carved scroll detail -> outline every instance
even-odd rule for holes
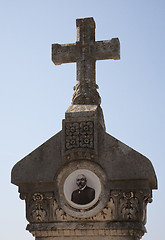
[[[111,191],[109,200],[106,206],[97,214],[93,216],[86,218],[80,219],[83,221],[135,221],[142,222],[144,225],[146,222],[146,207],[148,202],[151,202],[151,192],[147,190],[139,191],[124,191],[119,190],[115,191]],[[73,217],[66,213],[57,203],[53,193],[39,193],[29,194],[24,197],[26,201],[27,217],[28,222],[52,222],[57,221],[61,222],[66,221],[79,221],[80,218]]]
[[[112,198],[111,197],[106,207],[99,213],[92,217],[88,218],[85,219],[99,221],[104,220],[104,221],[108,220],[112,220],[113,219],[114,203]],[[71,216],[66,213],[60,208],[55,200],[54,201],[54,211],[53,209],[55,216],[56,220],[59,221],[77,221],[81,218],[76,218]]]
[[[101,212],[94,216],[95,217],[89,218],[92,220],[101,221],[105,220],[103,221],[109,220],[109,221],[114,219],[114,209],[115,207],[114,202],[112,198],[111,197],[107,205]]]
[[[46,220],[47,218],[47,212],[44,205],[45,205],[43,199],[43,194],[39,193],[35,193],[35,195],[34,193],[31,200],[30,213],[32,221],[37,222],[42,222]]]
[[[138,203],[139,203],[137,198],[135,197],[133,192],[126,192],[128,193],[123,193],[123,197],[121,199],[120,197],[119,204],[119,210],[120,216],[122,219],[129,220],[134,220],[138,219],[139,208]]]
[[[57,203],[55,199],[54,200],[53,205],[54,219],[56,219],[58,221],[69,221],[74,219],[74,218],[70,216],[61,209]]]

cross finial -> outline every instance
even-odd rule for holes
[[[77,104],[98,105],[101,103],[101,99],[97,90],[98,87],[96,83],[95,76],[95,66],[96,60],[113,59],[120,59],[120,44],[118,38],[114,38],[110,40],[104,41],[99,41],[95,42],[95,22],[93,18],[86,18],[82,19],[76,19],[77,33],[77,42],[72,44],[52,44],[52,61],[57,65],[64,63],[75,62],[77,63],[77,83],[74,88],[75,92],[74,92],[72,100],[72,104]]]

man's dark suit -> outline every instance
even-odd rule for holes
[[[82,190],[78,189],[74,191],[73,192],[71,197],[71,201],[72,201],[77,204],[84,205],[89,203],[94,200],[95,196],[95,191],[94,189],[87,186]]]

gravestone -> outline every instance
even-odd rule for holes
[[[76,19],[77,31],[77,39],[76,43],[70,44],[52,44],[52,59],[55,64],[59,64],[72,62],[76,62],[77,66],[77,82],[75,87],[71,105],[65,113],[65,118],[62,123],[62,130],[27,156],[20,161],[13,167],[11,181],[19,187],[20,198],[25,200],[26,204],[26,217],[29,223],[26,228],[34,235],[36,240],[53,240],[57,239],[66,240],[82,239],[89,240],[99,240],[103,239],[116,240],[137,240],[141,238],[146,231],[145,227],[146,221],[146,211],[147,203],[152,202],[152,189],[157,189],[157,179],[152,165],[150,160],[107,133],[106,134],[103,114],[100,105],[101,99],[97,90],[98,87],[95,80],[95,60],[112,59],[116,60],[120,58],[120,46],[118,38],[106,41],[95,41],[95,23],[93,18]]]

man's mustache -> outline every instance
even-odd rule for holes
[[[80,182],[81,183],[76,184],[79,186],[83,186],[84,184]]]
[[[84,185],[82,183],[78,183],[78,187],[80,185]]]

